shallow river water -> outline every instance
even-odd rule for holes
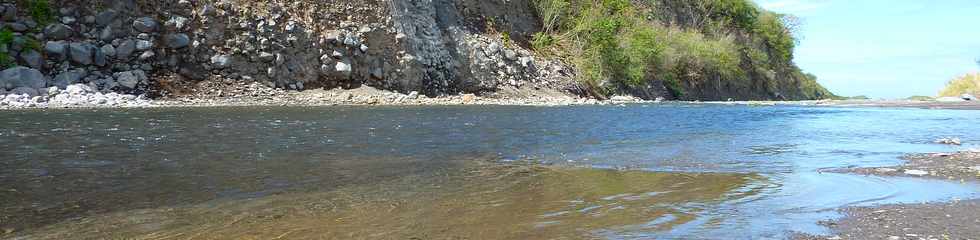
[[[823,169],[896,165],[903,154],[960,150],[977,147],[980,111],[779,106],[761,107],[712,105],[662,104],[654,105],[542,107],[494,106],[170,108],[165,109],[0,111],[0,239],[649,239],[654,238],[717,239],[785,238],[796,232],[816,234],[828,233],[817,221],[840,217],[836,210],[844,206],[942,201],[980,197],[980,186],[968,183],[827,173]],[[931,142],[940,137],[960,137],[967,146],[938,145]]]

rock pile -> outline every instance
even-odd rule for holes
[[[64,90],[57,87],[51,87],[42,92],[33,91],[29,92],[16,91],[8,93],[0,92],[0,108],[82,108],[105,107],[147,107],[152,106],[150,100],[142,96],[114,93],[116,92],[105,93],[99,92],[85,84],[68,85]]]
[[[329,1],[266,1],[243,3],[221,0],[167,0],[150,2],[134,0],[111,1],[104,6],[88,6],[85,1],[68,1],[51,10],[53,21],[39,21],[23,6],[8,3],[0,5],[4,14],[2,26],[11,31],[14,40],[0,46],[0,50],[16,61],[0,73],[0,89],[32,97],[43,96],[50,86],[65,90],[69,85],[82,84],[97,92],[110,93],[166,95],[181,92],[176,86],[203,86],[196,82],[211,80],[231,80],[241,86],[260,84],[268,87],[289,90],[344,87],[353,88],[366,85],[385,90],[407,93],[415,91],[430,96],[493,92],[502,87],[564,88],[571,82],[572,70],[560,62],[536,60],[532,52],[500,39],[499,34],[482,33],[464,28],[464,21],[456,17],[440,17],[439,10],[447,14],[459,14],[457,9],[440,9],[430,4],[415,4],[407,0],[341,2]],[[159,79],[175,79],[165,83]]]

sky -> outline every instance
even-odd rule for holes
[[[946,82],[959,75],[979,70],[977,61],[980,57],[980,0],[755,0],[759,5],[771,11],[799,16],[803,24],[799,30],[800,42],[795,51],[795,62],[805,71],[815,74],[821,84],[836,94],[844,96],[865,95],[874,98],[896,99],[915,95],[934,96],[943,88]]]

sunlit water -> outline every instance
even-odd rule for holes
[[[822,173],[823,169],[895,165],[905,153],[951,151],[977,147],[980,111],[859,108],[764,107],[667,104],[661,105],[547,107],[469,106],[439,107],[195,108],[191,109],[0,111],[0,237],[4,239],[482,239],[636,239],[663,238],[727,239],[784,238],[795,232],[819,234],[828,232],[816,222],[839,217],[836,209],[847,206],[976,198],[980,187],[969,183]],[[960,137],[966,146],[937,145],[931,142],[940,137]]]

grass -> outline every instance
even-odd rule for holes
[[[946,86],[939,94],[940,97],[958,97],[963,94],[967,94],[980,95],[980,73],[970,73],[958,77],[948,82]]]
[[[817,83],[815,76],[802,73],[792,62],[793,50],[798,40],[792,36],[792,17],[762,10],[749,0],[532,0],[542,20],[543,30],[532,37],[531,47],[540,54],[565,58],[580,70],[579,79],[598,95],[606,95],[619,89],[641,87],[652,81],[661,81],[674,97],[683,97],[688,87],[719,79],[733,86],[748,88],[753,86],[753,76],[764,76],[767,86],[774,87],[785,82],[798,83],[800,95],[807,98],[825,98],[835,96]],[[703,16],[702,21],[680,26],[662,24],[663,18],[671,8],[685,8],[692,14]],[[786,77],[796,79],[787,82]]]
[[[0,51],[0,68],[6,69],[14,66],[14,59],[10,55],[9,51],[11,43],[13,43],[15,37],[12,31],[8,28],[3,28],[5,29],[0,30],[0,44],[3,48],[3,51]]]
[[[38,23],[39,28],[43,28],[55,20],[55,10],[51,6],[48,0],[21,0],[24,1],[23,5],[26,5],[29,13],[34,21]]]

